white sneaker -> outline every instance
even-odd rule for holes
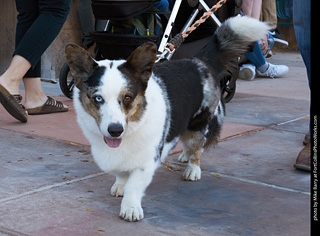
[[[243,64],[240,68],[239,75],[239,79],[246,80],[253,80],[255,77],[256,73],[255,70],[256,72],[256,67],[254,65],[250,64]]]
[[[257,76],[262,77],[269,77],[274,78],[281,77],[287,74],[289,70],[289,68],[287,66],[283,65],[274,65],[270,63],[268,63],[269,65],[268,69],[264,72],[262,72],[258,70],[255,72],[257,72]]]

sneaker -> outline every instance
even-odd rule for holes
[[[268,69],[264,72],[262,72],[258,70],[256,72],[259,77],[269,77],[274,78],[281,77],[287,74],[289,70],[289,68],[287,66],[283,65],[274,65],[270,63],[268,63],[269,65]]]
[[[256,67],[254,65],[250,64],[243,64],[240,68],[239,75],[239,79],[246,80],[253,80],[255,77],[256,73],[255,70],[256,72]]]
[[[288,46],[288,42],[281,37],[279,32],[278,29],[275,28],[275,29],[269,31],[270,34],[272,35],[276,46]]]

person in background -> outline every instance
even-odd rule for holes
[[[297,43],[305,65],[306,66],[309,88],[311,88],[311,0],[302,1],[298,0],[293,0],[293,21]],[[294,167],[301,170],[311,171],[311,145],[310,140],[311,128],[311,124],[309,124],[309,132],[305,136],[303,143],[305,146],[299,153],[297,158]],[[310,108],[311,111],[311,105]]]
[[[269,63],[265,60],[265,56],[267,56],[271,46],[273,45],[273,38],[269,32],[266,37],[260,40],[260,42],[256,42],[252,52],[247,52],[245,55],[250,62],[243,64],[240,68],[239,74],[239,78],[245,80],[253,80],[256,76],[263,77],[275,78],[282,77],[288,73],[289,69],[286,65],[274,65]],[[258,19],[260,16],[262,0],[243,0],[242,5],[242,10],[245,15]]]
[[[167,0],[162,0],[154,2],[153,6],[155,7],[162,12],[167,12],[169,9],[169,1]]]
[[[24,123],[28,121],[28,115],[44,114],[68,111],[68,107],[50,97],[46,96],[43,90],[40,79],[41,75],[41,56],[57,36],[67,18],[70,8],[71,0],[16,0],[16,6],[18,13],[17,20],[15,46],[15,50],[10,64],[6,71],[0,77],[0,102],[9,113],[15,118]],[[25,91],[25,100],[24,107],[21,103],[22,99],[19,89],[19,83],[23,79]]]
[[[279,30],[277,28],[277,18],[276,5],[276,1],[274,0],[262,0],[261,12],[260,17],[260,21],[268,22],[268,23],[272,28],[269,33],[271,34],[274,40],[275,46],[288,46],[288,42],[281,37],[280,34]]]

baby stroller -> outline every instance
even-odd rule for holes
[[[172,31],[180,8],[184,4],[192,10],[190,15],[180,31],[180,35],[187,30],[194,21],[198,14],[202,10],[209,11],[210,7],[202,0],[176,0],[173,6],[169,19],[165,16],[169,12],[160,12],[152,8],[154,2],[159,0],[92,0],[92,8],[96,19],[108,20],[105,31],[99,32],[95,31],[91,33],[97,45],[96,55],[95,60],[106,59],[125,59],[140,45],[146,42],[153,42],[157,44],[159,56],[157,61],[159,64],[163,60],[170,60],[175,51],[184,40],[178,37],[173,38]],[[151,14],[156,16],[155,21],[162,26],[159,34],[150,33],[149,27],[141,29],[137,26],[132,29],[127,29],[131,27],[124,27],[120,33],[117,32],[119,27],[113,27],[120,25],[136,16],[141,16],[141,14]],[[235,62],[235,70],[226,72],[219,77],[224,101],[228,102],[234,97],[236,86],[236,80],[238,76],[238,66]],[[74,82],[71,76],[69,76],[69,65],[65,63],[60,72],[59,81],[61,90],[67,97],[72,98],[72,91],[74,86]],[[221,24],[218,18],[213,14],[209,15],[214,21],[217,26]],[[168,44],[169,39],[171,45],[174,45],[174,50],[169,49]]]

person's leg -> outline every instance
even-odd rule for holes
[[[167,12],[169,8],[169,4],[168,0],[161,0],[159,1],[154,3],[153,6],[157,8],[159,10],[163,12]]]
[[[33,66],[24,77],[23,81],[25,88],[25,106],[27,109],[37,107],[42,105],[46,102],[47,98],[42,88],[40,79],[41,75],[41,56],[43,53],[59,33],[66,19],[69,9],[70,0],[57,0],[51,1],[45,0],[47,1],[39,1],[39,15],[34,22],[26,32],[22,39],[18,44],[15,54],[22,55],[30,60]],[[31,48],[25,48],[27,44],[31,44],[32,39],[40,42],[36,45],[32,44]]]
[[[29,1],[21,0],[16,0],[16,8],[18,13],[17,20],[16,32],[15,41],[15,49],[16,49],[22,40],[29,29],[37,18],[39,14],[38,13],[39,11],[38,0],[27,0]],[[39,60],[39,62],[31,68],[30,69],[23,77],[40,77],[41,73],[41,60]]]
[[[28,60],[23,57],[19,55],[14,55],[8,69],[4,73],[4,74],[0,76],[0,84],[6,88],[11,94],[19,94],[19,85],[21,80],[25,75],[30,68],[31,68],[31,64]],[[24,0],[16,0],[16,8],[18,12],[17,20],[18,20],[16,28],[15,43],[15,48],[23,38],[25,34],[38,16],[38,0],[31,0],[27,2]]]
[[[307,0],[308,1],[299,1],[295,0],[293,4],[293,20],[295,33],[297,40],[298,46],[304,62],[307,70],[307,74],[309,83],[309,88],[311,85],[311,30],[311,5],[310,7],[311,1]]]
[[[242,3],[242,10],[245,15],[258,19],[259,19],[260,15],[261,7],[262,0],[243,0]]]
[[[256,42],[254,46],[253,50],[254,51],[245,53],[245,55],[251,64],[245,64],[240,67],[239,78],[241,79],[248,80],[252,80],[254,79],[256,74],[255,71],[256,70],[265,72],[268,68],[269,67],[269,63],[267,63],[263,55],[262,51],[258,42]]]
[[[23,80],[25,91],[25,101],[24,105],[26,109],[33,108],[40,106],[41,106],[47,101],[47,97],[43,90],[41,83],[41,79],[38,77],[34,77],[36,78],[24,78]]]
[[[255,44],[252,52],[249,52],[245,53],[245,55],[248,59],[251,62],[255,65],[257,69],[265,71],[267,68],[266,63],[267,65],[267,63],[264,57],[259,44],[257,41]]]
[[[38,5],[40,7],[35,6],[35,1],[16,0],[17,9],[19,13],[18,18],[16,44],[16,48],[11,63],[6,71],[0,76],[1,94],[1,103],[10,114],[17,119],[23,122],[27,122],[27,114],[24,107],[21,104],[21,96],[15,96],[19,94],[19,83],[24,76],[31,71],[29,75],[32,79],[27,82],[28,91],[25,92],[31,96],[35,89],[30,89],[31,87],[36,88],[39,83],[41,70],[40,63],[41,56],[43,53],[52,42],[60,31],[67,17],[70,7],[71,0],[39,0]],[[39,93],[43,92],[42,89],[37,91]]]
[[[19,86],[21,79],[27,72],[31,67],[31,64],[24,58],[18,55],[15,55],[12,59],[12,60],[8,68],[4,73],[4,74],[0,76],[0,84],[6,88],[11,94],[19,94]]]
[[[254,51],[245,53],[245,55],[251,63],[255,65],[256,69],[257,75],[263,77],[270,77],[272,78],[281,77],[288,73],[289,70],[287,66],[283,65],[274,65],[270,63],[266,62],[266,61],[261,50],[260,46],[258,42],[256,42],[253,50]]]
[[[261,8],[262,0],[254,0],[253,2],[251,16],[252,17],[259,20],[261,11]]]
[[[282,47],[284,46],[288,46],[288,42],[282,38],[279,31],[277,27],[277,20],[276,5],[276,1],[274,0],[263,0],[262,3],[261,11],[260,20],[261,21],[267,22],[271,28],[269,31],[273,37],[276,44],[276,46]]]
[[[254,0],[243,0],[242,3],[242,7],[241,7],[244,14],[248,16],[251,16],[253,4],[254,4]]]
[[[274,0],[262,0],[261,12],[260,19],[261,21],[268,22],[269,26],[274,29],[277,28],[277,22],[276,5],[276,1]]]
[[[299,49],[306,67],[309,86],[310,89],[311,87],[311,11],[311,1],[301,2],[302,1],[298,1],[294,0],[293,11],[294,17],[293,19],[295,32]]]
[[[53,41],[56,37],[60,31],[67,17],[70,7],[71,0],[39,0],[39,5],[38,16],[36,19],[26,32],[16,48],[14,55],[19,55],[23,57],[29,61],[33,69],[41,58],[41,56]]]
[[[309,86],[311,89],[311,1],[302,1],[294,0],[293,5],[293,20],[296,37],[299,49],[306,67]],[[311,171],[311,145],[310,140],[303,149],[299,153],[294,166],[295,168],[303,170]],[[312,133],[311,122],[309,124],[309,138]],[[311,112],[311,105],[310,110]]]
[[[28,64],[30,69],[26,72],[23,71],[17,78],[20,82],[21,78],[29,78],[24,80],[24,84],[26,92],[25,97],[26,95],[26,101],[30,101],[25,104],[25,107],[30,107],[30,102],[36,105],[45,103],[46,99],[46,95],[44,93],[42,88],[40,79],[41,71],[41,59],[35,64],[34,68],[31,68],[31,64],[25,59],[19,55],[15,55],[14,58],[23,58]],[[25,0],[16,0],[16,6],[18,13],[17,19],[18,19],[16,30],[15,47],[17,48],[20,43],[23,39],[26,33],[32,25],[39,15],[38,12],[39,11],[38,0],[28,1],[27,4]],[[13,74],[9,69],[8,73],[12,75]],[[13,64],[12,69],[16,66]],[[14,87],[17,88],[17,86],[15,83]]]
[[[50,6],[48,7],[50,1],[43,1],[46,3],[41,4],[41,10],[38,6],[38,1],[34,1],[16,0],[16,5],[18,13],[18,19],[16,35],[16,49],[10,66],[0,78],[0,83],[6,87],[7,87],[8,91],[16,94],[19,92],[18,87],[20,82],[23,77],[30,78],[41,77],[41,69],[40,60],[43,53],[55,38],[60,31],[69,11],[70,0],[57,0],[53,1],[52,6],[56,6],[50,10]],[[27,68],[28,74],[26,71]]]

